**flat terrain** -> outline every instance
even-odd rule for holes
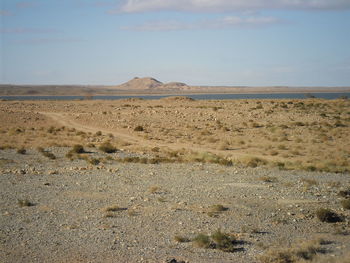
[[[0,258],[5,262],[247,262],[348,262],[350,246],[350,211],[345,204],[350,196],[349,160],[350,156],[350,100],[252,100],[194,101],[184,97],[174,97],[158,100],[131,99],[116,101],[0,101],[0,108],[0,203]],[[325,220],[338,222],[321,222],[320,208],[330,209],[334,212]],[[77,144],[83,145],[84,150],[78,149]]]

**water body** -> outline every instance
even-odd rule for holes
[[[350,98],[350,92],[343,93],[290,93],[248,94],[206,94],[184,95],[179,96],[185,96],[197,100],[213,100],[236,99],[304,99],[312,97],[330,100],[334,99],[338,99],[344,97]],[[0,99],[9,100],[73,100],[83,100],[85,96],[0,96]],[[123,96],[119,96],[103,95],[101,96],[93,96],[93,100],[117,100],[131,98],[140,98],[144,99],[149,100],[159,99],[167,97],[175,96],[177,95],[157,95]]]

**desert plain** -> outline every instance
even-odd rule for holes
[[[0,258],[5,262],[270,262],[349,262],[350,238],[350,139],[350,99],[326,100],[319,99],[209,100],[193,100],[187,97],[175,96],[157,100],[131,99],[117,100],[37,101],[0,101],[0,203]]]

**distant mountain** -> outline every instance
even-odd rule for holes
[[[165,84],[153,78],[149,77],[141,78],[135,77],[135,78],[127,82],[120,85],[114,87],[114,89],[123,90],[176,90],[188,90],[191,88],[184,83],[176,82],[165,83]]]

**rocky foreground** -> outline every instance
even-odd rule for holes
[[[93,148],[88,148],[85,155],[102,161],[92,165],[83,158],[68,159],[66,155],[70,148],[64,147],[53,147],[45,149],[56,157],[49,159],[36,149],[28,149],[20,154],[14,149],[0,150],[0,262],[212,262],[297,262],[301,260],[317,262],[346,262],[350,245],[350,212],[342,206],[341,202],[346,200],[350,182],[349,174],[325,173],[258,168],[245,168],[237,166],[223,166],[215,164],[187,163],[155,164],[123,163],[115,160],[129,155],[121,151],[110,154],[103,153]],[[331,209],[338,218],[337,222],[321,222],[316,213],[321,208]]]

